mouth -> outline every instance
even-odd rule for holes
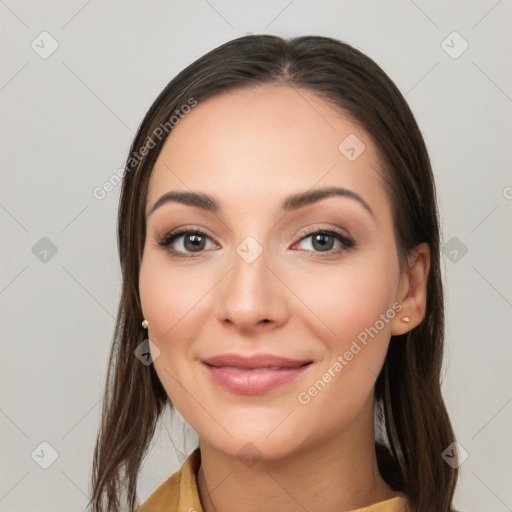
[[[309,369],[313,362],[312,360],[300,360],[265,354],[255,355],[247,357],[234,354],[226,354],[209,358],[202,361],[202,365],[214,382],[230,392],[247,395],[258,395],[263,394],[293,381]]]

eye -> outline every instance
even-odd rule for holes
[[[343,233],[333,229],[321,230],[317,230],[310,232],[305,236],[300,239],[299,243],[309,241],[309,242],[302,244],[308,247],[302,249],[309,251],[328,253],[337,253],[351,248],[355,246],[354,242],[345,236]],[[337,242],[338,246],[337,249],[333,249]]]
[[[200,254],[217,246],[204,231],[197,229],[186,229],[167,233],[162,239],[157,242],[158,245],[167,249],[173,256],[186,257],[192,257]],[[299,240],[296,245],[302,243],[302,250],[319,253],[336,254],[354,247],[355,243],[341,232],[334,229],[329,229],[319,230],[317,229],[308,233]]]
[[[160,246],[165,248],[174,255],[179,256],[193,256],[194,253],[200,253],[212,247],[207,247],[208,242],[214,247],[216,246],[204,231],[197,229],[186,229],[188,230],[183,230],[171,232],[165,235],[161,240],[157,242]]]

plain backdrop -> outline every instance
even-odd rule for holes
[[[455,504],[460,511],[512,511],[512,439],[510,432],[512,413],[511,333],[512,293],[511,251],[512,175],[511,171],[512,111],[512,3],[508,0],[464,1],[319,1],[283,0],[254,2],[218,0],[111,2],[92,1],[28,2],[0,0],[1,39],[0,102],[2,175],[0,193],[1,259],[0,276],[1,338],[0,448],[1,452],[0,511],[18,512],[83,511],[88,500],[90,467],[99,418],[108,355],[120,289],[115,230],[119,186],[100,201],[92,194],[122,165],[138,125],[153,99],[176,73],[210,49],[249,32],[287,36],[318,34],[342,39],[369,55],[386,71],[406,97],[423,132],[431,157],[437,182],[441,213],[447,306],[447,343],[443,391],[460,445],[468,455],[462,466]],[[178,467],[194,446],[194,435],[175,416],[161,427],[142,471],[140,483],[141,502]]]

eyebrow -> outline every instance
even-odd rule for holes
[[[375,214],[365,200],[358,194],[348,189],[337,187],[326,188],[294,194],[287,197],[283,203],[281,209],[286,212],[296,210],[329,197],[338,196],[349,198],[358,202],[375,218]],[[161,196],[150,209],[148,216],[161,206],[170,202],[180,203],[185,205],[197,207],[210,212],[218,212],[220,209],[220,205],[213,197],[202,193],[170,191]]]

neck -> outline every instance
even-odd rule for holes
[[[370,407],[365,407],[365,411],[341,432],[306,449],[299,449],[285,457],[274,460],[262,459],[249,467],[243,464],[239,459],[218,450],[204,441],[200,441],[201,463],[198,473],[198,485],[200,498],[205,512],[226,512],[234,510],[241,512],[258,512],[269,508],[294,512],[312,511],[335,512],[355,510],[400,495],[389,487],[382,478],[378,470],[374,445],[373,416],[373,400]]]

